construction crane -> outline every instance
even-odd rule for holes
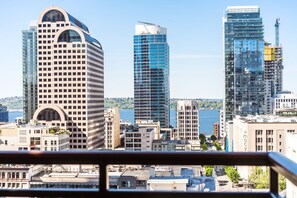
[[[275,45],[278,46],[279,46],[279,32],[280,18],[277,18],[275,24]]]

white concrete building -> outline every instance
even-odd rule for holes
[[[273,106],[273,111],[275,115],[286,116],[297,116],[297,94],[296,94],[289,92],[285,92],[280,94],[279,95],[278,93],[274,99]]]
[[[50,127],[38,124],[30,124],[17,126],[16,124],[5,125],[0,127],[1,132],[0,135],[0,150],[5,150],[14,151],[23,150],[30,151],[34,150],[43,151],[61,151],[69,149],[69,132],[60,129],[56,127]]]
[[[141,127],[133,130],[126,131],[125,134],[125,150],[140,151],[152,151],[152,145],[156,131],[156,128],[145,127]]]
[[[268,152],[272,151],[275,152],[279,152],[285,155],[286,153],[286,135],[289,133],[293,133],[297,132],[297,117],[293,117],[287,118],[275,116],[261,116],[252,116],[244,117],[236,116],[233,120],[233,152]],[[240,173],[241,177],[247,179],[250,173],[251,169],[243,166],[239,166],[238,169]]]
[[[286,157],[297,163],[297,143],[296,145],[297,139],[297,134],[296,132],[294,133],[288,133],[286,136]],[[288,180],[286,180],[286,197],[289,198],[297,198],[297,187]]]
[[[111,108],[107,110],[106,110],[104,114],[105,120],[105,149],[109,149],[114,150],[116,147],[120,145],[120,113],[118,108]]]
[[[30,187],[30,183],[32,176],[33,176],[43,171],[43,165],[19,165],[5,164],[1,164],[0,167],[0,189],[16,189],[14,190],[23,189],[29,189]]]
[[[155,135],[154,139],[160,139],[160,121],[153,122],[155,121],[152,120],[136,120],[135,123],[135,125],[141,128],[142,127],[147,127],[154,128],[155,130]]]
[[[219,135],[221,139],[222,138],[226,137],[227,133],[226,135],[225,124],[226,124],[225,121],[224,114],[225,116],[224,111],[225,110],[220,110],[220,118],[219,123],[220,127],[220,131]]]
[[[178,137],[179,139],[192,140],[199,140],[199,127],[198,102],[193,100],[185,100],[181,101],[177,101],[177,123]]]
[[[161,178],[150,178],[147,182],[147,189],[150,191],[181,191],[185,192],[187,191],[187,187],[189,183],[189,179],[185,178],[164,177],[163,177]]]
[[[38,107],[33,116],[33,120],[37,120],[41,123],[59,127],[71,131],[70,149],[92,149],[103,148],[104,144],[104,85],[103,50],[101,45],[97,40],[90,36],[87,26],[59,7],[51,6],[41,12],[38,20],[37,33],[37,71],[38,93]]]

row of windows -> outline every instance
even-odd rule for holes
[[[85,44],[72,44],[72,47],[85,47]],[[66,47],[65,43],[64,45],[60,44],[58,45],[54,45],[54,48],[59,48]]]
[[[58,65],[67,64],[85,64],[85,61],[62,61],[64,62],[60,61],[54,61],[54,63],[55,65],[60,64]],[[49,57],[48,57],[49,59],[51,58]],[[42,57],[45,58],[47,57]]]
[[[70,148],[75,149],[86,149],[86,145],[70,145]]]
[[[55,55],[57,53],[61,54],[64,53],[85,53],[85,51],[83,48],[82,50],[78,49],[79,50],[54,50]]]
[[[4,172],[0,173],[1,178],[15,179],[19,179],[21,178],[26,179],[26,172],[21,172],[23,173],[17,172],[9,172],[5,173],[7,172]],[[22,174],[22,178],[21,176]]]
[[[68,67],[54,67],[54,70],[63,70],[61,69],[66,70],[84,70],[87,68],[83,66],[84,67],[77,66],[79,67],[73,66],[72,67],[70,66]],[[39,68],[39,71],[51,71],[51,67],[47,68],[45,67],[43,68]]]
[[[82,59],[80,58],[84,59],[85,57],[85,55],[79,56],[81,55],[76,55],[78,56],[74,55],[73,56],[67,55],[69,56],[54,56],[54,59],[63,59],[61,58],[66,59]]]
[[[38,49],[51,49],[51,46],[38,46]]]
[[[75,140],[77,139],[72,139],[71,138],[70,143],[86,143],[86,142],[85,138],[84,140],[79,139]]]
[[[85,78],[54,78],[54,81],[59,82],[64,81],[68,81],[66,80],[71,81],[84,81],[87,79]],[[43,84],[39,84],[39,87],[51,87],[51,84],[47,85],[45,84],[41,85]]]

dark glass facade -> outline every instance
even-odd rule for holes
[[[169,127],[169,48],[166,34],[140,34],[138,35],[134,35],[134,98],[135,120],[147,120],[160,121],[160,127]]]
[[[6,106],[2,106],[0,103],[0,122],[8,122],[9,120],[7,108]]]
[[[226,121],[231,120],[236,115],[260,114],[264,113],[264,36],[262,19],[260,16],[260,9],[255,6],[250,7],[227,7],[226,14],[224,20],[224,35],[225,81],[225,87],[224,108]]]
[[[34,112],[37,108],[37,53],[37,36],[36,27],[32,26],[29,30],[23,30],[22,33],[22,55],[23,61],[22,59],[23,69],[23,118],[26,123],[30,121],[33,117]]]

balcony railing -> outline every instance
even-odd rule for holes
[[[18,189],[0,189],[0,196],[7,196],[43,197],[106,197],[110,198],[114,197],[129,198],[146,198],[150,197],[157,198],[162,198],[166,197],[175,198],[201,198],[205,197],[210,198],[220,198],[224,197],[233,198],[245,198],[258,197],[262,198],[275,197],[279,197],[278,190],[278,173],[289,179],[293,184],[297,185],[297,164],[278,153],[271,152],[267,153],[251,153],[247,152],[241,153],[236,152],[232,153],[214,152],[139,152],[113,151],[83,151],[81,152],[0,152],[0,164],[91,164],[99,164],[99,189]],[[164,165],[236,165],[259,166],[270,166],[270,192],[176,192],[169,192],[135,191],[109,190],[108,187],[107,166],[113,164],[138,164],[149,165],[153,164]]]

